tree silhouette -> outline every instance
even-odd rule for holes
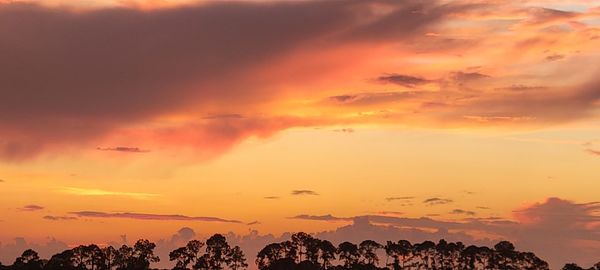
[[[128,267],[132,269],[149,269],[150,263],[159,262],[160,258],[154,254],[154,250],[157,245],[145,239],[139,239],[134,245],[133,250]]]
[[[75,260],[73,252],[73,250],[67,250],[57,254],[53,255],[44,268],[46,270],[73,270],[78,269],[75,265]]]
[[[284,258],[284,256],[282,244],[278,243],[267,244],[262,250],[260,250],[257,256],[256,263],[259,269],[266,269],[276,262]]]
[[[42,269],[43,267],[43,263],[42,259],[41,261],[37,252],[31,249],[28,249],[23,252],[21,256],[17,258],[16,259],[13,265],[13,268],[21,269],[26,270],[35,270]]]
[[[220,234],[215,234],[207,240],[205,244],[197,240],[192,240],[184,247],[178,248],[170,252],[169,256],[170,260],[176,262],[174,269],[188,269],[187,266],[193,264],[192,269],[218,270],[225,269],[226,266],[233,270],[244,269],[248,266],[244,253],[239,246],[231,247],[227,242],[225,237]],[[206,246],[204,254],[200,255],[200,250],[204,245]],[[271,261],[265,257],[265,262],[264,264]],[[257,264],[259,264],[260,255],[257,259]]]
[[[354,244],[349,242],[344,242],[340,244],[339,244],[337,248],[336,252],[338,255],[340,260],[344,263],[344,268],[349,269],[354,265],[358,263],[360,254],[359,253],[357,245]]]
[[[290,241],[269,244],[257,253],[256,264],[260,270],[341,270],[345,269],[358,270],[423,270],[443,270],[457,269],[466,270],[549,270],[548,264],[533,253],[517,251],[512,243],[502,240],[492,248],[473,246],[466,247],[460,242],[448,242],[442,239],[436,244],[430,241],[412,244],[407,240],[387,241],[385,247],[372,240],[366,240],[357,245],[350,242],[343,242],[336,247],[329,241],[319,239],[304,233],[299,233]],[[154,254],[155,244],[147,240],[137,240],[133,248],[123,244],[118,250],[110,246],[101,248],[94,244],[78,246],[54,255],[47,261],[40,258],[36,251],[29,249],[24,251],[11,266],[0,265],[0,270],[140,270],[149,269],[151,263],[158,262],[159,258]],[[175,261],[174,269],[182,270],[191,265],[193,269],[216,270],[240,270],[248,267],[244,253],[239,246],[230,247],[223,235],[215,234],[206,241],[206,245],[197,240],[189,241],[186,246],[175,249],[169,255],[171,261]],[[393,258],[390,263],[387,259],[385,268],[376,267],[378,261],[377,252],[384,247],[387,256]],[[585,270],[576,264],[571,263],[564,266],[562,270]],[[586,270],[600,270],[599,262]],[[337,260],[341,265],[333,265]],[[206,250],[201,251],[204,245]]]
[[[578,265],[574,263],[569,263],[565,265],[562,269],[563,270],[584,270],[583,268]]]
[[[206,254],[200,257],[197,264],[199,270],[200,269],[219,270],[224,269],[224,267],[228,262],[229,258],[228,257],[231,248],[227,242],[225,237],[220,234],[215,234],[206,241]]]
[[[332,265],[332,261],[335,260],[336,248],[330,241],[324,240],[317,240],[319,244],[319,256],[321,260],[321,268],[324,269],[329,269]]]
[[[105,265],[105,255],[101,249],[95,244],[92,244],[87,246],[81,245],[76,247],[72,249],[74,267],[78,269],[89,269],[93,270],[104,269],[108,269]]]
[[[308,257],[314,256],[314,249],[310,249],[313,241],[314,239],[308,234],[303,232],[299,232],[292,235],[291,238],[292,247],[294,248],[297,253],[297,261],[300,262],[304,260],[305,259],[309,259]],[[304,259],[303,255],[305,255]]]
[[[200,250],[205,244],[197,240],[190,240],[185,247],[181,247],[174,250],[169,253],[170,261],[176,261],[176,265],[174,269],[187,269],[188,264],[194,264],[197,262]]]
[[[235,247],[231,249],[229,254],[228,255],[229,258],[228,265],[232,270],[244,269],[248,267],[245,256],[243,252],[239,246],[235,246]]]
[[[371,265],[375,265],[377,264],[379,260],[376,252],[383,247],[382,245],[372,240],[363,240],[359,245],[359,246],[358,250],[361,257],[362,262]]]
[[[131,258],[133,254],[133,248],[130,247],[126,245],[122,245],[117,251],[115,258],[115,263],[116,269],[122,270],[125,269],[130,269],[130,266]]]
[[[104,261],[104,265],[106,269],[111,270],[112,270],[115,265],[117,260],[118,252],[115,248],[111,246],[108,246],[102,249],[102,250]]]

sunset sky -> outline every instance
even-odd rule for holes
[[[600,2],[593,0],[566,1],[440,0],[304,0],[222,1],[146,0],[0,0],[0,261],[8,265],[24,247],[35,247],[46,257],[66,246],[91,243],[111,244],[143,238],[160,241],[164,250],[194,236],[201,239],[218,232],[237,238],[253,263],[257,246],[290,232],[307,231],[336,241],[346,237],[420,241],[444,238],[485,245],[506,239],[514,242],[518,249],[533,251],[556,268],[569,260],[585,265],[600,261]],[[161,266],[170,266],[166,256]]]

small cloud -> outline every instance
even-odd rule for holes
[[[416,197],[408,196],[405,196],[401,197],[388,197],[384,199],[389,202],[394,201],[409,201],[415,198]]]
[[[417,87],[415,86],[426,84],[431,82],[431,80],[425,79],[421,77],[393,73],[389,74],[385,74],[375,79],[377,82],[384,83],[389,83],[403,86],[411,88]]]
[[[600,150],[588,149],[586,149],[586,153],[587,151],[588,153],[593,155],[600,156]]]
[[[489,210],[492,208],[488,207],[482,206],[477,206],[476,208],[485,210]]]
[[[299,215],[289,218],[292,219],[310,220],[317,221],[350,221],[353,219],[351,218],[342,218],[333,216],[329,214],[327,215],[310,215],[302,214],[304,215]]]
[[[42,210],[45,208],[42,206],[31,204],[32,205],[27,205],[21,208],[18,209],[21,211],[37,211]]]
[[[0,183],[4,183],[5,181],[6,180],[0,179]]]
[[[553,55],[546,56],[545,60],[546,59],[548,61],[557,61],[565,58],[565,55],[557,54],[551,54]]]
[[[335,132],[346,133],[354,133],[355,131],[354,129],[350,128],[342,128],[340,129],[336,129],[332,130]]]
[[[276,200],[281,198],[277,196],[267,196],[265,197],[264,198],[264,199],[271,200]]]
[[[413,91],[388,91],[384,92],[367,92],[348,95],[342,95],[332,96],[328,97],[327,101],[335,104],[352,105],[368,105],[386,103],[394,102],[398,102],[403,100],[412,99],[423,95],[423,92]]]
[[[423,203],[428,205],[430,206],[435,205],[439,205],[448,204],[453,202],[453,200],[449,199],[434,197],[432,198],[430,198],[423,201]]]
[[[450,214],[460,215],[464,215],[473,216],[477,214],[473,211],[469,211],[461,209],[455,209],[451,211]]]
[[[403,212],[395,211],[379,211],[381,212],[377,212],[376,214],[388,216],[401,216],[405,214]]]
[[[338,96],[333,96],[329,97],[329,99],[335,102],[339,103],[343,103],[350,102],[358,98],[358,95],[336,95]]]
[[[249,226],[262,224],[258,221],[252,221],[254,222],[250,222],[245,225]]]
[[[177,214],[158,214],[136,213],[131,212],[115,213],[111,213],[92,211],[78,211],[74,212],[70,212],[70,214],[80,217],[97,218],[122,218],[142,220],[152,220],[175,221],[197,221],[214,222],[237,223],[242,223],[236,220],[231,220],[214,217],[201,217],[189,216]]]
[[[539,86],[530,86],[519,84],[513,84],[513,85],[505,87],[503,87],[495,88],[495,90],[507,91],[520,92],[530,91],[541,90],[547,89],[547,87]]]
[[[159,194],[145,193],[125,192],[111,191],[99,189],[80,188],[72,187],[65,187],[60,190],[60,192],[73,195],[86,196],[118,196],[129,197],[137,199],[148,199],[152,197],[160,196]]]
[[[245,117],[240,114],[216,114],[212,115],[209,115],[201,118],[204,119],[208,120],[221,119],[240,119]]]
[[[456,81],[459,82],[463,82],[477,80],[488,78],[490,78],[490,76],[477,72],[454,72],[452,73],[451,74],[451,78]]]
[[[120,146],[118,147],[108,147],[104,148],[100,147],[95,148],[100,151],[114,151],[119,152],[138,153],[146,153],[151,151],[149,150],[147,150],[136,147],[126,147]]]
[[[51,220],[53,221],[70,220],[74,220],[78,219],[76,217],[68,216],[53,216],[47,215],[49,216],[44,216],[43,219]]]
[[[307,195],[320,195],[316,192],[311,190],[293,190],[291,193],[291,194],[296,196]]]

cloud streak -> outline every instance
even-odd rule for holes
[[[101,148],[103,147],[98,147],[97,150],[102,151],[112,151],[117,152],[136,153],[146,153],[151,151],[149,150],[147,150],[136,147],[128,147],[121,146],[117,147],[109,147]]]
[[[21,208],[18,209],[21,211],[25,211],[29,212],[38,211],[45,209],[45,207],[39,205],[31,204],[30,205],[26,205]]]
[[[215,217],[200,217],[190,216],[175,214],[158,214],[136,213],[132,212],[112,213],[93,211],[75,211],[68,214],[74,215],[81,218],[122,218],[127,219],[146,220],[169,221],[189,221],[212,222],[235,223],[242,223],[241,221],[235,220],[224,219]]]
[[[315,191],[311,190],[293,190],[291,193],[291,195],[298,196],[303,196],[307,195],[314,196],[320,195]]]
[[[126,197],[145,200],[160,196],[160,194],[146,193],[127,192],[111,191],[100,189],[69,187],[59,188],[59,192],[71,195],[84,196],[115,196]]]
[[[429,198],[424,200],[423,203],[424,204],[431,206],[435,205],[439,205],[448,204],[453,202],[453,200],[445,198],[432,197],[434,198]]]
[[[43,219],[54,221],[74,220],[78,219],[76,218],[78,217],[66,216],[60,216],[46,215],[48,216],[44,216]]]

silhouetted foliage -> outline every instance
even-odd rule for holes
[[[32,250],[27,250],[19,257],[15,261],[13,265],[1,268],[0,269],[21,270],[123,270],[138,270],[149,269],[151,263],[160,261],[158,257],[154,255],[155,244],[147,240],[140,240],[135,243],[134,247],[129,247],[124,245],[118,250],[111,246],[102,248],[94,244],[88,245],[81,245],[54,255],[48,260],[41,260],[36,252]]]
[[[291,241],[269,244],[258,253],[256,263],[260,270],[331,269],[335,270],[350,269],[354,270],[401,269],[429,269],[440,270],[463,269],[467,270],[484,269],[498,269],[507,270],[512,269],[547,270],[549,265],[532,253],[516,251],[513,244],[503,240],[493,248],[472,246],[466,247],[462,242],[452,243],[441,240],[436,244],[430,241],[414,244],[414,245],[404,239],[397,242],[388,241],[385,246],[371,240],[365,240],[358,245],[348,242],[343,242],[334,250],[333,245],[327,241],[320,240],[304,233],[293,234]],[[380,267],[378,253],[380,255],[382,248],[386,255],[386,261],[384,267]],[[332,265],[337,261],[340,265]]]
[[[383,245],[371,240],[362,241],[359,245],[349,242],[340,243],[337,247],[327,240],[322,240],[305,233],[292,234],[290,241],[269,244],[259,251],[255,262],[260,270],[419,270],[423,269],[432,270],[548,270],[548,264],[530,252],[521,252],[516,250],[513,244],[507,241],[501,241],[492,248],[487,247],[467,246],[460,242],[448,242],[442,239],[437,244],[429,241],[413,244],[406,240],[388,241]],[[137,240],[133,247],[123,245],[117,249],[111,246],[102,248],[94,244],[78,246],[54,255],[48,260],[41,259],[36,251],[29,249],[24,251],[10,266],[0,265],[0,270],[139,270],[150,269],[150,265],[161,260],[154,254],[155,244],[147,240]],[[184,247],[180,247],[170,252],[169,259],[175,263],[174,269],[179,270],[190,269],[215,270],[239,270],[248,268],[245,255],[239,246],[230,247],[223,235],[215,234],[204,242],[196,240],[189,241]],[[600,270],[600,262],[589,268],[584,268],[572,263],[566,264],[561,270]],[[385,264],[379,267],[379,257],[384,251],[386,256]]]
[[[565,265],[562,269],[563,270],[600,270],[600,262],[598,262],[591,267],[586,269],[574,263],[570,263],[566,264]]]
[[[187,243],[185,247],[178,248],[170,252],[169,259],[176,262],[174,269],[187,269],[188,265],[192,265],[192,269],[218,270],[225,269],[239,270],[247,268],[246,258],[243,252],[239,246],[231,247],[227,242],[225,237],[219,234],[215,234],[203,243],[197,240],[193,240]],[[206,246],[204,253],[200,255],[202,246]]]

